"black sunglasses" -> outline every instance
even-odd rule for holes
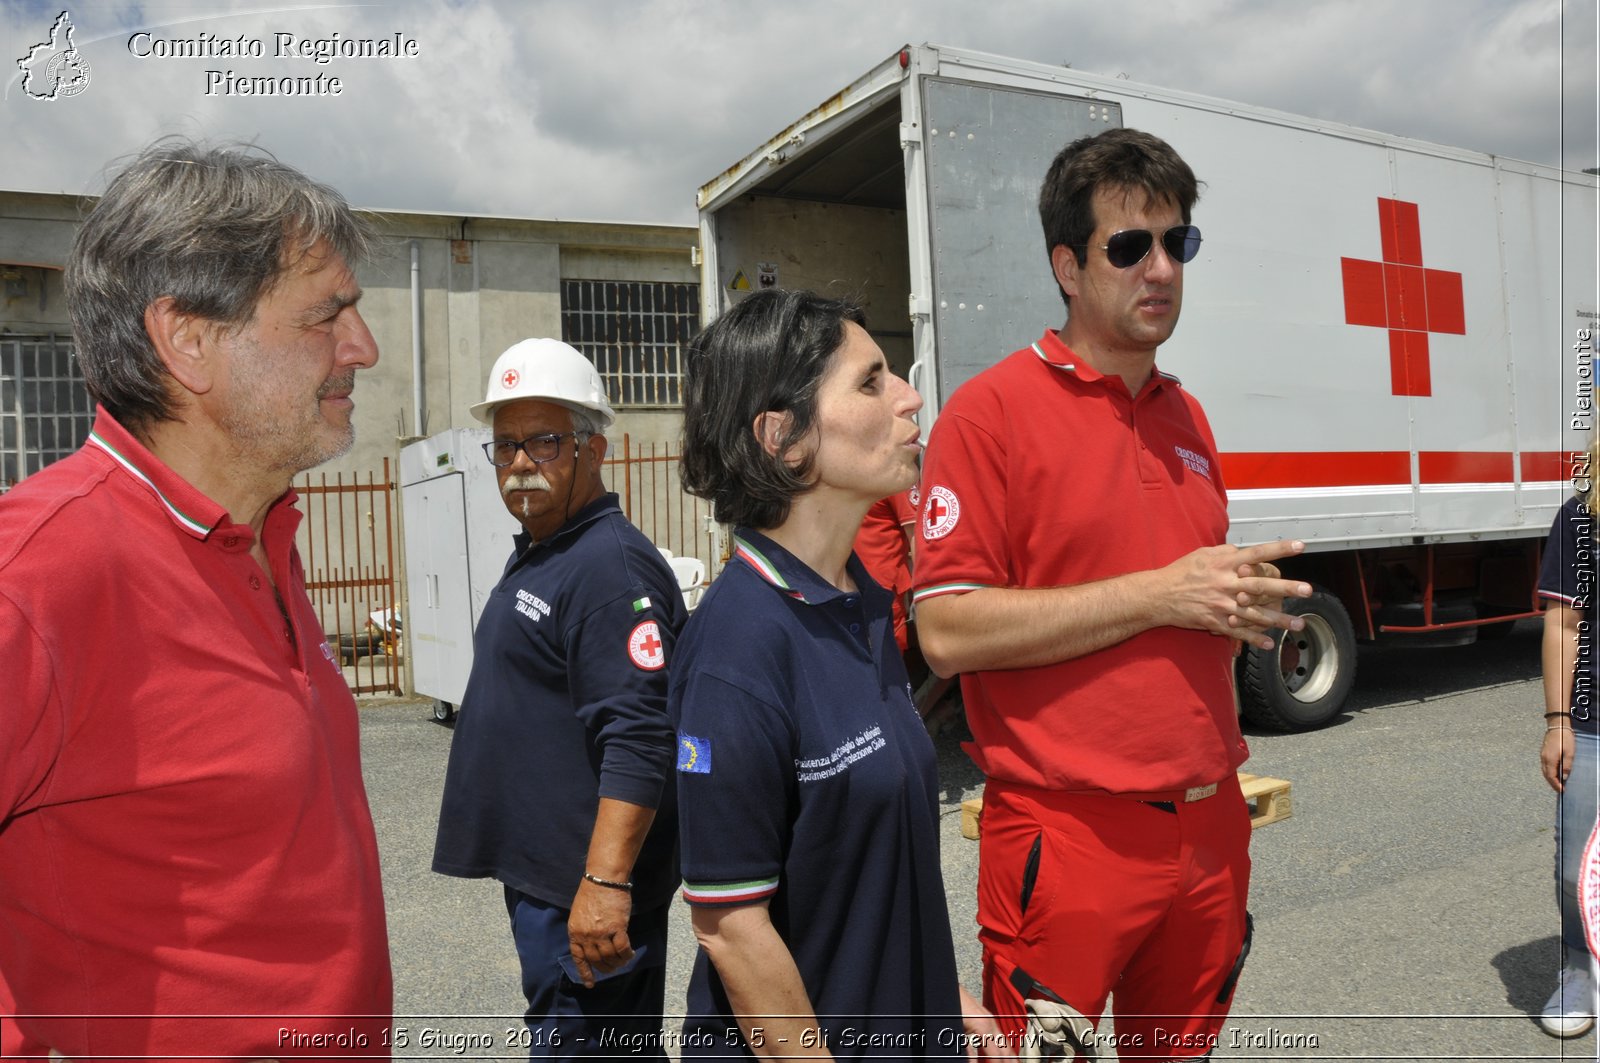
[[[1104,245],[1099,245],[1106,253],[1108,262],[1115,268],[1126,269],[1142,261],[1149,253],[1154,245],[1156,234],[1147,229],[1129,229],[1113,233]],[[1162,245],[1168,256],[1178,263],[1188,263],[1197,255],[1202,239],[1198,226],[1185,224],[1172,227],[1160,234]],[[1087,245],[1077,245],[1076,249],[1087,251]]]

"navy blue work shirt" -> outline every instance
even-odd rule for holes
[[[1568,706],[1571,710],[1573,730],[1592,734],[1600,733],[1600,690],[1595,686],[1600,673],[1596,663],[1596,642],[1592,626],[1596,614],[1592,607],[1596,569],[1595,518],[1579,498],[1573,497],[1566,502],[1556,516],[1544,548],[1538,591],[1540,597],[1561,602],[1578,610],[1582,618],[1575,648],[1575,665]]]
[[[772,922],[791,952],[835,1058],[947,1056],[961,1053],[959,989],[940,864],[937,763],[933,745],[912,702],[910,685],[890,625],[891,599],[852,554],[848,570],[859,592],[840,592],[772,540],[748,528],[737,528],[735,555],[701,602],[675,650],[669,703],[678,733],[677,771],[684,897],[693,906],[735,906],[767,901]],[[695,958],[681,1050],[688,1056],[748,1054],[720,979],[702,949]]]
[[[582,877],[600,797],[658,809],[634,868],[633,906],[640,911],[668,902],[678,883],[673,787],[668,784],[673,762],[673,732],[667,712],[667,670],[686,612],[675,578],[659,551],[623,515],[612,492],[585,507],[550,537],[535,544],[525,532],[516,536],[514,553],[483,611],[474,636],[474,661],[452,741],[432,867],[436,872],[463,877],[491,877],[542,902],[569,909]]]

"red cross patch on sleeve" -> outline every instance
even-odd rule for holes
[[[633,627],[628,639],[628,654],[631,661],[641,670],[652,671],[662,669],[665,665],[664,648],[657,622],[649,619]]]
[[[957,525],[961,509],[959,499],[953,491],[941,485],[936,485],[930,491],[925,504],[923,518],[923,536],[925,540],[939,539],[949,534]]]

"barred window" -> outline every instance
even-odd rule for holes
[[[695,283],[564,280],[561,285],[562,339],[592,359],[606,384],[610,403],[618,407],[681,406],[681,351],[699,329],[699,285]]]
[[[0,488],[14,483],[80,448],[93,426],[94,404],[86,389],[71,339],[64,336],[0,336]]]

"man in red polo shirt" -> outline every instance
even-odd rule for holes
[[[1234,773],[1248,755],[1237,724],[1231,665],[1236,641],[1270,647],[1269,627],[1300,627],[1279,608],[1285,595],[1308,596],[1309,585],[1280,579],[1271,561],[1303,548],[1297,543],[1228,547],[1226,498],[1212,434],[1198,403],[1154,362],[1178,322],[1184,266],[1199,250],[1200,234],[1190,222],[1198,182],[1169,145],[1148,134],[1122,128],[1071,143],[1057,156],[1041,188],[1040,210],[1052,271],[1068,308],[1068,322],[966,383],[939,414],[926,455],[914,596],[923,651],[936,673],[960,674],[978,762],[988,777],[983,811],[978,916],[985,958],[985,1003],[1014,1035],[1021,1032],[1025,998],[1059,1000],[1097,1022],[1113,989],[1119,1057],[1153,1059],[1202,1058],[1217,1040],[1246,950],[1249,819]]]
[[[362,292],[352,272],[370,237],[340,195],[254,149],[220,150],[165,139],[148,148],[114,179],[82,226],[64,272],[80,365],[99,410],[87,444],[0,497],[0,889],[0,987],[5,1051],[87,1058],[388,1058],[392,984],[376,841],[362,781],[355,705],[305,592],[291,478],[351,446],[354,374],[378,360],[376,345],[355,305]]]

